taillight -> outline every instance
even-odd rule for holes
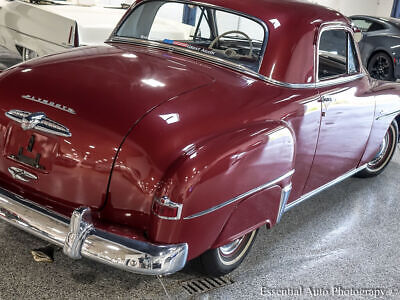
[[[159,198],[155,198],[152,209],[154,214],[158,217],[162,219],[169,220],[178,220],[181,218],[182,208],[182,204],[180,204],[176,203],[172,201],[167,197],[166,196]]]

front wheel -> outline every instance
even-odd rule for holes
[[[399,130],[397,122],[393,121],[390,126],[383,140],[379,150],[377,154],[373,160],[367,164],[366,168],[360,172],[355,175],[358,177],[365,178],[369,177],[373,177],[378,175],[383,172],[383,171],[387,166],[391,160],[395,152],[396,146],[398,142],[399,134]]]
[[[199,261],[202,268],[203,273],[207,275],[214,276],[218,277],[227,274],[231,272],[239,266],[243,261],[249,252],[255,240],[258,230],[257,229],[232,242],[218,248],[209,250],[199,257]]]

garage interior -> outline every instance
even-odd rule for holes
[[[0,278],[0,299],[87,298],[109,299],[122,298],[158,299],[163,298],[180,299],[185,298],[214,299],[258,299],[273,298],[269,293],[277,289],[284,290],[282,298],[291,299],[298,296],[299,290],[304,298],[326,297],[333,288],[337,292],[336,296],[349,297],[347,293],[352,289],[374,289],[380,298],[400,299],[400,260],[398,252],[400,248],[400,212],[399,201],[400,147],[398,147],[391,163],[379,177],[368,179],[350,178],[326,190],[284,214],[280,224],[271,229],[261,228],[251,252],[239,269],[221,278],[206,278],[199,272],[195,263],[189,263],[184,270],[166,277],[144,276],[125,272],[86,259],[75,261],[63,255],[62,249],[56,249],[53,263],[38,263],[33,260],[30,250],[46,246],[45,242],[0,221]],[[397,1],[387,0],[321,0],[312,2],[333,8],[348,16],[355,15],[366,15],[387,17],[400,15],[400,6]],[[0,47],[0,70],[21,62],[21,57]]]

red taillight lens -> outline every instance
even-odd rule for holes
[[[162,197],[160,198],[156,198],[153,204],[153,205],[152,209],[154,214],[158,217],[162,219],[171,220],[179,220],[181,217],[182,208],[182,204],[178,204],[174,202],[173,202],[167,197]]]

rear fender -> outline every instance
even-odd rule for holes
[[[226,237],[230,238],[248,229],[262,225],[268,222],[275,223],[278,213],[280,201],[281,189],[289,184],[293,169],[295,153],[295,139],[292,131],[285,122],[268,121],[242,128],[214,137],[196,145],[192,145],[186,148],[184,153],[169,169],[162,180],[162,184],[155,197],[167,196],[176,203],[183,204],[182,218],[180,222],[160,219],[153,215],[151,225],[150,238],[159,242],[172,243],[179,241],[186,241],[189,245],[189,258],[194,258],[213,246],[223,230]],[[242,218],[246,218],[246,222],[237,227]]]
[[[276,224],[279,214],[279,210],[282,198],[283,188],[278,184],[253,195],[244,200],[237,205],[226,223],[221,233],[212,247],[213,248],[217,248],[245,235],[246,234],[266,224],[269,228]]]
[[[364,155],[360,162],[360,166],[369,163],[374,158],[380,147],[388,129],[393,120],[400,120],[400,88],[397,84],[380,82],[375,89],[377,93],[376,100],[376,104],[374,120],[371,132]]]

